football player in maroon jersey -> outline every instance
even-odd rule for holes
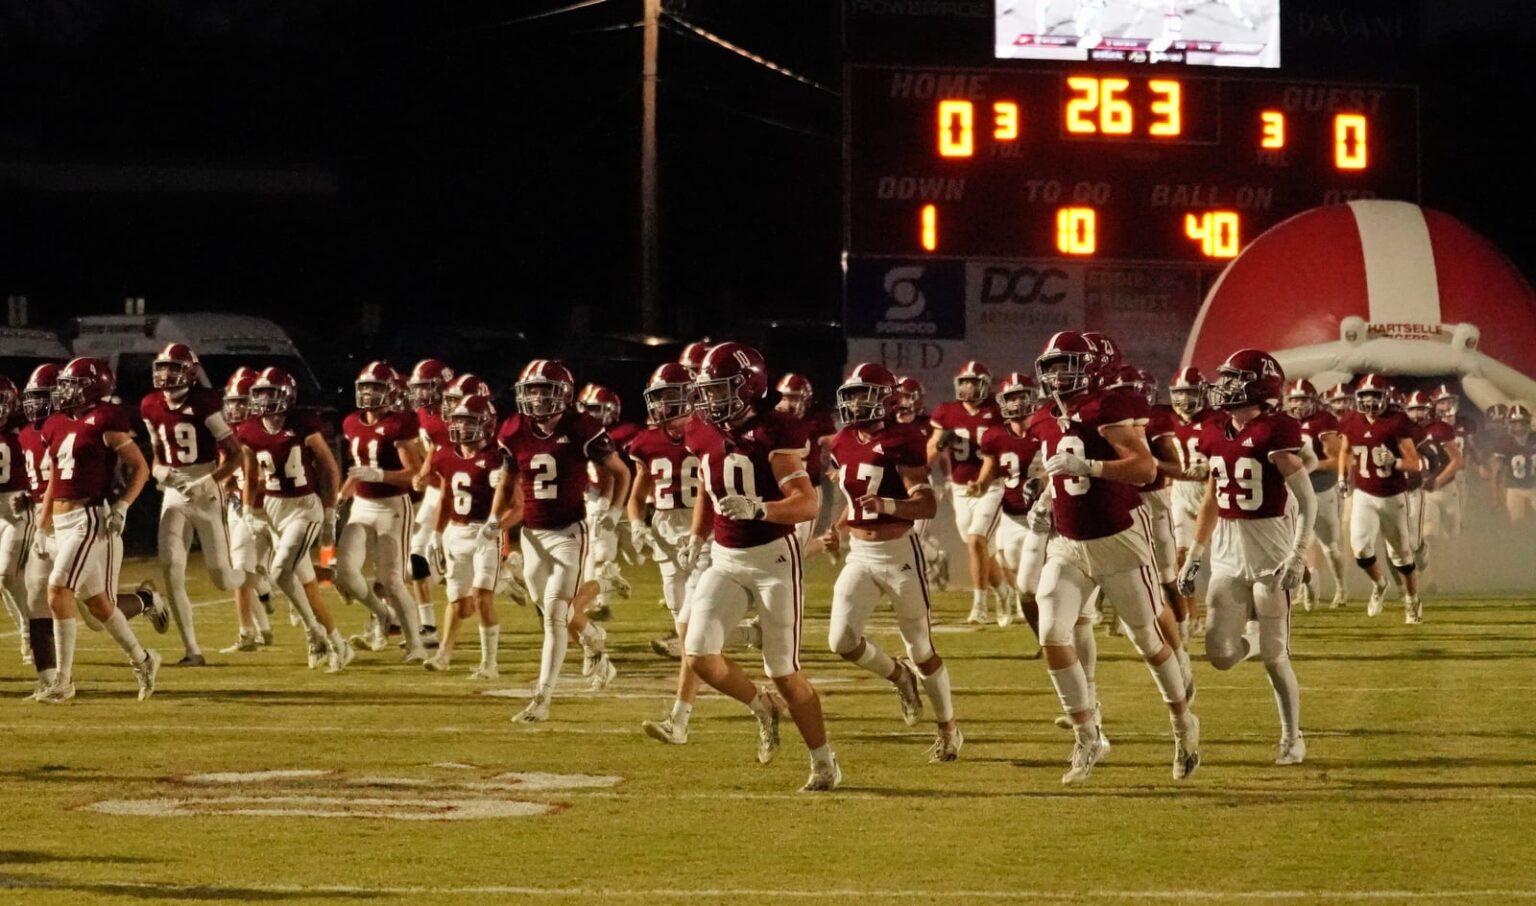
[[[59,704],[75,696],[72,674],[80,602],[128,655],[139,686],[140,701],[154,695],[161,659],[158,653],[142,648],[116,603],[116,587],[121,558],[121,537],[128,510],[149,478],[149,467],[135,444],[126,410],[109,399],[116,385],[110,368],[100,359],[76,358],[59,370],[53,394],[55,412],[42,426],[52,468],[41,509],[40,529],[53,535],[53,565],[48,582],[49,607],[53,615],[58,664],[54,681],[39,700]],[[126,468],[126,478],[119,492],[112,484],[120,460]]]
[[[378,652],[387,646],[387,631],[392,624],[400,624],[406,641],[403,663],[421,663],[428,656],[422,639],[418,601],[404,582],[410,539],[415,523],[411,493],[412,479],[423,464],[415,412],[391,405],[392,385],[398,376],[388,362],[374,361],[364,366],[354,383],[357,410],[344,419],[341,432],[352,463],[340,494],[351,499],[350,511],[336,546],[335,575],[337,585],[349,598],[362,602],[372,614],[369,633],[351,640],[351,645]],[[374,583],[365,578],[361,568],[368,559],[373,561]],[[385,601],[375,592],[375,583],[383,589]]]
[[[488,680],[499,678],[497,657],[500,629],[493,599],[500,563],[499,537],[486,537],[482,527],[490,517],[496,484],[503,476],[500,450],[491,442],[496,425],[495,411],[488,397],[465,396],[447,418],[451,445],[436,452],[430,466],[445,491],[445,506],[440,508],[435,532],[428,546],[429,556],[441,562],[449,601],[437,653],[424,664],[430,671],[448,670],[460,622],[478,615],[480,622],[481,661],[471,677]]]
[[[957,530],[966,543],[972,586],[972,607],[966,622],[976,624],[987,622],[990,602],[1007,607],[1002,595],[1002,572],[990,556],[989,543],[1000,516],[1002,489],[1000,485],[983,488],[976,481],[981,465],[980,445],[989,429],[1000,427],[1001,418],[991,394],[991,374],[981,362],[969,361],[962,364],[954,379],[955,400],[937,405],[930,417],[934,430],[928,441],[929,461],[948,472]]]
[[[1326,395],[1326,404],[1335,417],[1342,420],[1346,415],[1354,411],[1354,399],[1350,388],[1343,382],[1330,387]]]
[[[1419,539],[1415,561],[1420,584],[1428,584],[1431,559],[1429,553],[1431,539],[1441,537],[1444,521],[1438,514],[1440,499],[1434,493],[1450,485],[1463,467],[1459,440],[1454,426],[1435,418],[1432,397],[1424,391],[1412,391],[1405,400],[1404,411],[1415,427],[1418,437],[1417,443],[1424,470],[1411,475],[1408,496],[1410,524],[1416,526]]]
[[[933,429],[930,417],[926,409],[924,387],[915,377],[898,377],[897,422],[916,425],[926,439],[931,437]],[[932,527],[933,519],[923,519],[914,521],[914,531],[919,541],[927,565],[930,587],[939,591],[947,590],[949,573],[947,552]],[[930,462],[930,476],[936,501],[942,503],[947,483],[944,474],[934,472],[934,463]]]
[[[239,446],[223,416],[222,395],[199,382],[201,365],[194,351],[184,343],[170,343],[154,360],[152,374],[153,390],[142,399],[138,410],[149,435],[154,455],[152,474],[163,492],[158,531],[158,555],[185,654],[175,666],[206,666],[206,660],[196,639],[192,605],[186,586],[187,557],[195,531],[210,578],[219,590],[233,590],[244,584],[244,574],[231,563],[229,539],[223,516],[222,483],[241,465]]]
[[[596,583],[582,581],[589,541],[583,499],[588,480],[587,463],[595,463],[609,476],[610,504],[627,498],[630,472],[620,460],[603,425],[574,407],[574,381],[568,369],[558,361],[537,359],[525,366],[516,385],[517,411],[503,422],[496,438],[504,455],[503,468],[507,473],[496,487],[492,518],[481,526],[486,538],[499,538],[502,527],[520,523],[526,584],[542,613],[544,635],[539,679],[531,701],[513,720],[528,723],[546,720],[567,647],[569,633],[576,634],[586,653],[584,672],[592,675],[592,689],[605,689],[617,672],[605,650],[606,632],[586,618],[578,591],[590,594]]]
[[[415,596],[423,641],[430,646],[437,630],[432,590],[435,578],[431,564],[426,556],[426,547],[436,528],[442,489],[426,480],[431,473],[430,462],[436,451],[449,447],[442,405],[444,390],[455,378],[455,371],[439,359],[427,358],[416,362],[407,381],[407,404],[415,413],[422,458],[421,470],[413,477],[412,488],[416,509],[415,524],[411,533],[409,559],[411,588]]]
[[[1338,419],[1329,409],[1323,406],[1313,385],[1308,380],[1297,380],[1286,386],[1285,393],[1285,411],[1300,423],[1304,452],[1303,461],[1309,465],[1311,482],[1316,500],[1316,517],[1314,523],[1315,546],[1328,569],[1335,589],[1331,609],[1342,608],[1347,602],[1344,544],[1337,460],[1341,442]],[[1309,611],[1321,600],[1317,580],[1318,570],[1311,569],[1296,598]]]
[[[685,565],[692,562],[712,526],[714,536],[709,567],[703,572],[690,599],[691,616],[684,644],[688,665],[707,684],[750,707],[759,724],[758,761],[771,762],[779,746],[780,700],[766,689],[759,689],[739,666],[722,653],[727,635],[740,621],[750,603],[757,603],[761,625],[763,666],[786,704],[811,754],[812,772],[802,791],[830,791],[841,782],[841,773],[827,740],[819,697],[799,665],[799,645],[803,614],[802,558],[793,527],[815,515],[817,501],[804,465],[810,442],[799,422],[764,405],[768,385],[764,360],[758,350],[728,341],[710,349],[693,384],[695,419],[687,425],[687,448],[699,457],[709,501],[696,507],[693,527],[680,552]]]
[[[1175,373],[1169,385],[1171,410],[1173,414],[1171,439],[1178,452],[1178,466],[1160,464],[1159,468],[1174,478],[1170,501],[1178,567],[1182,567],[1188,549],[1193,542],[1195,522],[1201,509],[1208,470],[1207,460],[1199,449],[1199,437],[1207,420],[1220,418],[1222,413],[1209,407],[1208,385],[1200,370],[1185,366]],[[1196,600],[1193,595],[1180,595],[1191,636],[1198,634],[1202,628]]]
[[[1460,398],[1448,385],[1441,384],[1432,396],[1436,419],[1452,427],[1455,437],[1453,442],[1462,461],[1462,467],[1449,482],[1437,485],[1429,494],[1430,510],[1426,514],[1434,520],[1437,535],[1448,539],[1458,537],[1461,533],[1466,495],[1466,477],[1471,461],[1475,423],[1459,412]]]
[[[775,388],[780,397],[774,408],[799,420],[805,427],[810,446],[806,461],[806,470],[818,499],[818,518],[823,507],[824,489],[830,490],[825,481],[826,444],[837,430],[829,413],[824,410],[813,411],[810,406],[814,396],[813,386],[809,378],[787,371],[780,379]],[[816,518],[795,526],[797,539],[800,543],[803,558],[823,552],[825,548],[822,538],[815,533]]]
[[[1418,543],[1415,528],[1409,526],[1407,500],[1408,474],[1421,468],[1413,426],[1401,412],[1387,409],[1388,398],[1392,388],[1380,375],[1366,374],[1355,389],[1355,413],[1341,421],[1343,440],[1339,455],[1340,480],[1353,477],[1350,532],[1353,555],[1374,584],[1366,612],[1373,617],[1381,612],[1388,584],[1375,555],[1379,535],[1385,542],[1389,560],[1403,576],[1405,609],[1410,623],[1422,618],[1414,560]]]
[[[235,592],[240,627],[237,642],[220,653],[252,652],[264,645],[271,645],[274,639],[269,617],[271,559],[274,542],[270,531],[252,532],[249,524],[242,517],[245,477],[244,468],[238,468],[225,480],[226,520],[232,566],[243,573],[244,582]],[[222,411],[225,423],[235,432],[248,417],[251,388],[259,374],[254,368],[242,366],[235,369],[228,378],[222,400]],[[297,623],[297,609],[291,611]],[[243,462],[242,450],[236,460]]]
[[[33,664],[28,615],[24,611],[28,604],[24,562],[34,528],[33,511],[19,433],[26,424],[17,388],[8,377],[0,375],[0,580],[4,586],[4,605],[16,625],[23,664]]]
[[[1038,613],[1034,606],[1034,588],[1028,576],[1038,573],[1027,565],[1043,553],[1043,546],[1036,551],[1026,524],[1028,515],[1042,488],[1037,462],[1039,443],[1027,435],[1027,418],[1035,408],[1037,394],[1032,377],[1014,371],[1002,378],[996,398],[1004,423],[1003,429],[987,431],[981,445],[982,464],[976,483],[984,487],[999,479],[1003,488],[1000,519],[993,540],[995,554],[1004,572],[1005,584],[1011,591],[1005,606],[999,607],[996,614],[998,626],[1005,627],[1021,617],[1034,629],[1038,626]]]
[[[1536,437],[1531,432],[1532,418],[1531,407],[1518,402],[1510,406],[1506,422],[1506,431],[1498,440],[1492,451],[1494,494],[1503,497],[1506,511],[1512,524],[1521,525],[1536,515]]]
[[[1300,764],[1307,748],[1299,726],[1299,685],[1289,659],[1291,594],[1301,583],[1316,513],[1316,499],[1302,453],[1304,443],[1300,423],[1279,411],[1284,391],[1284,373],[1275,358],[1259,350],[1243,349],[1233,353],[1220,367],[1212,395],[1229,420],[1206,422],[1200,446],[1209,463],[1210,475],[1194,543],[1179,578],[1182,591],[1191,594],[1210,543],[1211,576],[1207,596],[1208,623],[1205,636],[1207,659],[1219,670],[1229,670],[1255,654],[1262,659],[1274,692],[1282,731],[1275,764]],[[1251,620],[1258,624],[1256,637],[1246,633]]]
[[[896,377],[880,364],[864,363],[853,368],[837,392],[837,408],[844,427],[832,439],[829,451],[845,504],[839,523],[851,534],[847,558],[835,584],[828,641],[831,651],[894,685],[899,697],[902,717],[910,727],[921,717],[920,682],[928,694],[938,730],[928,755],[931,763],[954,761],[963,745],[963,735],[955,721],[949,673],[933,644],[929,615],[931,607],[921,549],[910,529],[915,518],[931,518],[937,509],[930,486],[925,437],[915,426],[896,422],[897,396]],[[889,598],[908,657],[894,660],[864,634],[869,618],[882,597]]]
[[[337,629],[321,596],[310,551],[317,541],[323,546],[335,545],[335,509],[341,480],[339,470],[316,413],[295,409],[298,396],[297,381],[281,367],[269,367],[261,371],[250,389],[249,417],[240,425],[236,435],[243,449],[244,492],[242,516],[252,534],[271,533],[275,540],[273,555],[274,581],[298,611],[309,635],[309,667],[326,660],[328,672],[339,673],[350,663],[355,653]]]
[[[1035,365],[1040,385],[1051,394],[1053,404],[1034,412],[1029,431],[1041,442],[1045,469],[1050,478],[1054,535],[1050,540],[1037,594],[1041,636],[1052,681],[1077,738],[1063,784],[1084,783],[1109,747],[1101,731],[1096,690],[1077,654],[1080,619],[1096,586],[1111,601],[1134,646],[1145,660],[1169,710],[1175,739],[1173,778],[1184,779],[1199,765],[1199,722],[1187,703],[1186,679],[1175,653],[1162,636],[1157,616],[1163,605],[1148,530],[1135,516],[1141,502],[1137,487],[1153,479],[1157,467],[1130,403],[1124,395],[1100,391],[1097,380],[1106,353],[1101,345],[1073,331],[1052,335]]]
[[[615,506],[611,477],[594,463],[587,463],[588,482],[584,499],[589,540],[584,574],[598,578],[615,588],[622,597],[627,597],[630,589],[628,581],[623,578],[618,564],[620,527],[625,521],[622,504]],[[622,451],[635,432],[634,427],[620,422],[621,401],[617,393],[602,385],[585,384],[575,400],[577,409],[593,418],[607,431],[613,450]],[[577,604],[593,619],[605,621],[611,618],[611,610],[606,593],[600,592],[593,596],[579,595]]]
[[[48,577],[51,570],[51,540],[46,533],[37,530],[37,520],[51,476],[52,464],[42,427],[53,411],[52,397],[59,366],[48,362],[34,369],[21,393],[20,406],[22,422],[16,436],[21,455],[20,466],[30,491],[25,512],[28,550],[24,568],[25,594],[21,599],[27,606],[29,644],[37,677],[37,685],[31,696],[35,701],[50,687],[55,677],[57,660],[52,615],[48,605]]]

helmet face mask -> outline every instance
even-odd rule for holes
[[[1430,423],[1432,419],[1432,408],[1428,406],[1409,406],[1404,409],[1408,416],[1415,424],[1426,425]]]
[[[487,433],[485,421],[480,416],[464,412],[460,410],[450,415],[448,423],[448,434],[451,443],[462,445],[466,445],[478,443],[484,440]]]
[[[77,378],[61,375],[52,389],[52,406],[57,411],[67,412],[86,407],[91,402],[87,397],[88,383]]]
[[[571,386],[562,383],[543,379],[534,379],[520,382],[516,388],[517,405],[520,413],[531,418],[549,418],[563,414],[570,407],[571,397]]]
[[[29,421],[38,422],[44,419],[53,412],[53,401],[51,388],[25,389],[21,395],[21,407],[24,417]]]
[[[846,425],[861,425],[882,422],[895,412],[887,412],[886,401],[894,396],[893,388],[863,382],[849,381],[840,386],[836,393],[836,406],[839,419]]]
[[[956,399],[963,402],[980,402],[986,398],[990,389],[990,380],[984,375],[963,375],[954,380],[954,389]]]
[[[1021,419],[1030,414],[1034,400],[1032,388],[1014,385],[1006,388],[998,394],[998,401],[1001,415],[1004,419],[1013,420]]]
[[[1200,411],[1205,405],[1205,391],[1199,388],[1195,389],[1180,388],[1170,390],[1170,400],[1173,409],[1181,415],[1188,417],[1193,415]]]
[[[1459,399],[1453,396],[1437,398],[1434,403],[1435,415],[1442,420],[1451,421],[1457,416],[1459,407]]]
[[[1289,415],[1299,420],[1305,420],[1316,414],[1318,407],[1316,399],[1309,395],[1301,394],[1287,396],[1285,407]]]
[[[1051,350],[1037,359],[1036,371],[1039,384],[1046,392],[1066,396],[1090,390],[1093,381],[1092,356],[1085,353],[1056,350]]]
[[[414,409],[429,409],[441,403],[441,382],[436,380],[427,381],[411,381],[407,383],[407,397],[409,405]]]
[[[691,412],[688,384],[656,384],[646,388],[642,395],[649,420],[652,424],[663,425],[688,416]]]
[[[1532,426],[1530,417],[1527,413],[1523,415],[1512,415],[1506,422],[1510,435],[1517,440],[1522,442],[1531,434]]]
[[[693,408],[714,424],[721,425],[733,421],[746,412],[747,405],[738,392],[746,380],[739,373],[716,378],[701,377],[696,379],[690,390],[690,400]]]
[[[222,411],[225,422],[233,426],[242,422],[250,415],[250,397],[238,396],[225,396],[223,400]]]
[[[190,387],[192,382],[192,367],[185,363],[172,360],[161,359],[154,362],[152,369],[152,383],[155,389],[165,391],[184,390]]]
[[[1357,411],[1367,415],[1378,415],[1384,412],[1386,408],[1387,394],[1378,390],[1360,390],[1355,395],[1355,407]]]
[[[367,379],[356,381],[355,386],[355,400],[357,408],[361,410],[370,411],[387,408],[390,404],[391,390],[389,383],[382,380]]]

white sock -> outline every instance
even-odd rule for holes
[[[1052,669],[1048,671],[1064,712],[1070,714],[1093,711],[1095,701],[1081,664],[1074,664],[1069,667],[1060,669]]]
[[[120,611],[114,608],[111,616],[103,622],[103,627],[107,633],[129,656],[131,662],[136,664],[142,661],[145,655],[145,651],[138,641],[127,621]]]
[[[588,621],[579,632],[579,636],[585,649],[598,653],[603,653],[605,649],[606,631],[596,623]]]
[[[58,675],[58,670],[51,668],[38,672],[38,680],[41,686],[46,687],[52,684]]]
[[[1190,659],[1186,650],[1182,645],[1175,650],[1175,657],[1178,661],[1180,672],[1186,688],[1192,680],[1192,671]]]
[[[1074,624],[1074,650],[1087,682],[1090,702],[1097,703],[1096,682],[1096,670],[1097,652],[1094,628],[1090,623]]]
[[[981,589],[973,588],[973,609],[984,609],[987,605],[987,590]]]
[[[1299,685],[1290,661],[1289,657],[1265,662],[1265,667],[1273,689],[1280,720],[1283,739],[1293,739],[1299,732]]]
[[[692,705],[680,700],[675,700],[672,708],[670,718],[675,726],[681,729],[686,729],[693,709]]]
[[[866,639],[864,643],[864,650],[855,663],[861,667],[883,679],[889,679],[895,669],[895,663],[891,657],[883,652],[871,642]]]
[[[67,683],[71,678],[79,624],[79,620],[75,618],[65,619],[54,618],[53,622],[55,643],[57,676]]]
[[[481,648],[481,666],[495,667],[497,663],[500,629],[499,624],[491,626],[481,625],[479,629],[479,633]]]
[[[1169,656],[1162,664],[1156,665],[1148,664],[1149,669],[1153,676],[1155,683],[1165,702],[1171,704],[1182,702],[1185,696],[1185,685],[1183,676],[1176,657]]]
[[[251,616],[256,629],[260,632],[271,632],[271,627],[270,620],[265,608],[258,600],[251,609]]]
[[[544,623],[543,643],[541,653],[539,686],[552,695],[567,651],[570,601],[556,600],[546,604]],[[587,633],[596,628],[589,622],[581,633],[584,641]]]
[[[921,682],[930,701],[936,722],[943,724],[954,719],[950,678],[947,669],[947,664],[943,664],[931,675],[924,676],[919,672]]]
[[[180,570],[168,568],[163,571],[168,587],[168,596],[176,625],[187,653],[193,655],[201,653],[196,637],[192,605],[186,589],[184,563]]]
[[[320,635],[328,640],[330,649],[334,651],[338,651],[342,649],[346,642],[339,629],[332,628],[327,636],[322,628]]]
[[[418,611],[418,618],[422,627],[436,627],[435,616],[435,606],[431,603],[422,603],[417,605]]]
[[[829,763],[832,758],[832,752],[828,743],[825,743],[821,746],[810,750],[810,757],[813,764],[820,765]]]
[[[772,710],[769,701],[765,692],[759,690],[758,694],[753,697],[752,701],[748,703],[749,709],[756,715],[762,715],[768,713]]]

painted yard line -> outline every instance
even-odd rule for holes
[[[190,897],[200,894],[297,894],[372,896],[516,896],[550,898],[699,899],[717,900],[722,898],[851,899],[953,900],[1138,901],[1317,901],[1321,902],[1399,900],[1536,899],[1536,889],[1357,890],[1353,889],[1215,891],[1198,889],[1178,890],[1039,890],[879,889],[668,888],[551,888],[503,885],[447,886],[381,886],[261,884],[167,884],[107,881],[92,886]],[[18,889],[71,889],[77,883],[21,874],[7,877],[5,887]]]

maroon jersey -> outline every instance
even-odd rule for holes
[[[213,389],[197,385],[189,389],[179,403],[170,403],[162,391],[152,391],[141,400],[139,410],[149,435],[155,461],[161,465],[172,467],[213,463],[218,459],[218,442],[233,433],[223,419],[221,395]]]
[[[504,420],[497,437],[497,442],[504,454],[504,466],[509,472],[521,474],[525,525],[534,529],[560,529],[585,519],[584,495],[588,482],[587,464],[600,462],[613,452],[611,439],[601,424],[588,414],[571,410],[562,415],[547,435],[521,414],[515,414]]]
[[[52,460],[47,441],[40,428],[28,423],[23,425],[17,435],[17,439],[22,461],[21,467],[30,490],[33,502],[38,505],[42,503],[52,471]]]
[[[1225,423],[1225,414],[1218,410],[1206,408],[1199,411],[1187,421],[1175,413],[1172,420],[1173,435],[1178,449],[1182,466],[1186,472],[1189,467],[1204,460],[1205,456],[1200,449],[1200,436],[1208,422]]]
[[[1350,413],[1340,424],[1340,431],[1349,441],[1354,459],[1354,486],[1372,496],[1387,497],[1403,493],[1409,488],[1408,476],[1391,464],[1377,465],[1374,460],[1377,450],[1386,449],[1394,459],[1401,457],[1400,441],[1405,438],[1416,443],[1414,425],[1401,412],[1391,411],[1370,422],[1361,413]]]
[[[809,412],[804,420],[810,445],[810,451],[806,459],[806,469],[813,487],[819,487],[824,480],[827,467],[825,460],[825,446],[822,442],[822,438],[829,438],[837,433],[838,429],[831,413],[823,410]]]
[[[1524,440],[1517,440],[1513,435],[1505,434],[1499,438],[1493,449],[1493,458],[1499,472],[1501,482],[1505,488],[1530,489],[1536,486],[1536,433],[1528,434]]]
[[[106,445],[105,434],[112,432],[132,433],[127,411],[119,404],[100,401],[73,418],[62,413],[55,413],[44,422],[43,432],[54,467],[55,500],[84,500],[94,504],[104,503],[108,499],[117,462],[117,454]]]
[[[771,501],[783,499],[783,494],[773,473],[770,456],[775,451],[791,451],[803,457],[808,454],[808,440],[802,423],[788,414],[769,410],[754,414],[745,423],[726,432],[699,419],[691,419],[686,430],[685,442],[689,451],[700,457],[702,472],[709,495],[716,504],[725,496],[740,495]],[[793,527],[761,520],[735,520],[723,517],[716,512],[713,521],[714,540],[726,548],[746,548],[759,546],[789,535]]]
[[[979,473],[981,464],[980,445],[989,429],[1000,426],[1002,422],[1001,414],[994,401],[988,400],[974,413],[967,410],[964,404],[958,401],[945,402],[936,407],[930,417],[933,429],[953,434],[947,448],[951,465],[951,479],[958,483],[967,483],[974,480]]]
[[[491,444],[465,458],[456,447],[443,448],[434,453],[431,463],[432,472],[440,478],[444,491],[444,504],[447,508],[449,521],[458,524],[485,522],[490,516],[494,492],[493,475],[501,469],[503,457],[499,449]]]
[[[847,521],[850,526],[867,527],[879,524],[911,524],[911,520],[884,513],[871,513],[856,506],[856,501],[872,492],[880,497],[906,500],[909,496],[900,472],[901,468],[926,469],[926,442],[920,430],[911,425],[889,424],[862,440],[859,429],[847,426],[833,436],[829,445],[832,466],[837,470],[838,483],[847,501]]]
[[[1173,438],[1176,417],[1170,405],[1149,405],[1146,432],[1149,448],[1153,441],[1164,437]],[[1152,482],[1140,487],[1142,492],[1156,492],[1169,486],[1170,478],[1160,470]]]
[[[630,440],[625,451],[638,470],[646,472],[652,480],[652,499],[657,510],[692,509],[698,497],[701,471],[700,459],[688,450],[683,440],[674,440],[662,427],[655,426],[644,429]]]
[[[645,430],[645,426],[634,423],[622,422],[612,426],[608,431],[613,447],[617,450],[623,451],[633,439]]]
[[[1100,434],[1101,429],[1116,426],[1133,427],[1137,422],[1136,412],[1123,394],[1089,393],[1079,398],[1064,426],[1054,403],[1035,411],[1028,424],[1029,434],[1040,442],[1042,454],[1046,460],[1058,453],[1069,452],[1085,459],[1112,460],[1118,457],[1113,445]],[[1076,540],[1089,540],[1113,535],[1132,527],[1132,511],[1142,503],[1137,487],[1118,481],[1062,474],[1052,477],[1054,528],[1063,536]]]
[[[253,451],[260,474],[259,490],[267,496],[287,498],[301,497],[316,492],[318,471],[313,454],[305,442],[308,437],[323,433],[319,415],[306,410],[295,410],[288,413],[281,427],[274,432],[268,432],[262,417],[253,417],[241,422],[236,432],[237,440]]]
[[[1422,470],[1409,476],[1410,488],[1418,488],[1444,471],[1450,461],[1449,447],[1459,442],[1454,427],[1444,422],[1436,420],[1421,426],[1416,426],[1416,445],[1423,462]]]
[[[426,444],[430,444],[432,450],[439,450],[451,446],[446,423],[441,416],[439,407],[422,407],[417,409],[415,415],[418,427],[418,437]]]
[[[25,456],[19,435],[21,431],[30,426],[28,422],[18,417],[0,429],[0,493],[24,490],[32,491],[25,462]]]
[[[1000,471],[1004,478],[1003,513],[1020,517],[1028,512],[1034,501],[1026,496],[1027,472],[1040,447],[1040,441],[1031,435],[1026,424],[1023,435],[1015,434],[1012,426],[1005,422],[999,430],[988,431],[982,443],[982,452],[996,460]]]
[[[1310,449],[1314,456],[1320,461],[1327,458],[1323,438],[1330,434],[1340,434],[1339,421],[1333,413],[1325,408],[1320,408],[1309,417],[1299,421],[1304,449]],[[1313,471],[1309,477],[1315,492],[1326,491],[1334,487],[1338,480],[1337,470],[1332,468]]]
[[[385,471],[397,471],[404,467],[396,445],[418,439],[419,429],[414,412],[392,412],[385,414],[372,424],[365,422],[361,412],[353,412],[343,420],[343,433],[352,465],[379,468]],[[357,497],[367,499],[389,498],[406,494],[408,489],[383,482],[354,482],[354,490]]]
[[[1231,420],[1207,422],[1200,441],[1200,448],[1209,461],[1220,517],[1228,519],[1266,519],[1284,516],[1289,493],[1284,477],[1269,457],[1276,452],[1299,453],[1303,445],[1301,426],[1293,417],[1279,412],[1266,412],[1251,419],[1239,432]]]

